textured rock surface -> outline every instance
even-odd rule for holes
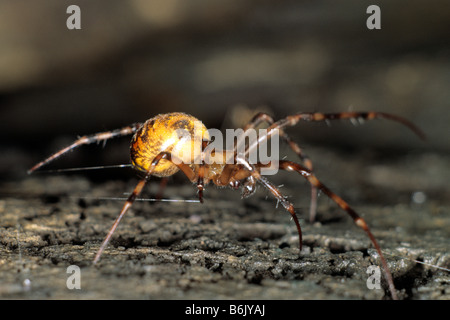
[[[309,192],[305,180],[280,173],[274,179],[295,204],[300,215],[304,236],[304,249],[299,256],[296,231],[288,213],[281,208],[275,208],[276,202],[262,189],[249,199],[241,200],[239,192],[208,186],[205,204],[180,202],[161,203],[137,202],[123,220],[98,265],[92,266],[92,259],[100,243],[121,208],[123,200],[96,200],[95,197],[123,197],[123,193],[131,191],[138,179],[95,182],[80,176],[57,176],[53,174],[37,174],[23,180],[2,184],[0,247],[1,298],[94,298],[207,299],[211,298],[272,299],[385,299],[385,290],[369,290],[366,284],[368,267],[377,264],[377,255],[365,234],[353,224],[350,218],[323,195],[319,199],[319,222],[312,224],[306,222]],[[449,242],[450,222],[447,203],[440,196],[448,196],[448,189],[442,191],[439,178],[425,175],[431,160],[433,168],[441,164],[440,172],[449,172],[448,161],[432,155],[401,158],[391,163],[371,164],[355,157],[352,163],[329,151],[327,155],[336,170],[327,177],[327,172],[318,175],[351,203],[368,221],[385,252],[401,297],[411,299],[449,299],[449,273],[435,267],[450,268]],[[165,198],[173,199],[195,199],[195,188],[181,176],[166,188]],[[66,286],[68,265],[78,265],[81,269],[81,290],[69,290]],[[428,197],[423,203],[411,201],[411,195],[417,191],[412,183],[416,178],[429,188],[419,190]],[[399,176],[394,185],[370,174],[371,170],[385,170],[387,177]],[[145,195],[149,197],[158,188],[155,180]],[[369,174],[361,175],[359,169],[368,167]],[[416,264],[414,259],[434,266]]]
[[[324,195],[320,196],[319,223],[308,224],[309,187],[302,178],[283,173],[272,179],[296,205],[304,232],[304,250],[299,257],[295,228],[289,216],[264,190],[243,201],[238,192],[207,187],[205,203],[136,203],[122,222],[98,266],[91,266],[92,258],[123,204],[119,200],[98,200],[102,197],[122,197],[133,189],[138,179],[127,169],[95,171],[84,175],[24,174],[33,164],[82,135],[116,128],[143,121],[160,112],[183,111],[202,119],[207,127],[223,129],[240,126],[258,109],[268,111],[277,119],[297,111],[335,112],[352,110],[392,112],[409,118],[426,132],[428,140],[424,143],[400,125],[378,121],[355,127],[349,124],[300,124],[287,132],[301,145],[314,162],[318,177],[364,215],[387,255],[402,299],[449,299],[449,272],[435,267],[449,268],[450,190],[448,184],[450,142],[448,138],[450,66],[448,34],[450,19],[446,1],[376,1],[381,8],[382,30],[367,30],[367,7],[374,3],[360,0],[307,2],[286,0],[273,2],[237,1],[171,0],[121,0],[72,1],[82,9],[82,30],[66,30],[67,4],[57,0],[39,1],[1,1],[0,10],[0,298],[149,298],[384,299],[385,291],[367,289],[367,268],[378,261],[366,235]],[[105,148],[96,145],[83,147],[48,167],[60,168],[129,163],[129,138],[108,142]],[[169,199],[195,199],[195,188],[180,175],[172,180],[164,196]],[[68,265],[81,267],[81,290],[67,290]],[[157,182],[153,181],[145,196],[156,194]],[[285,148],[280,155],[295,159]]]

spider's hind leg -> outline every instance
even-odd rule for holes
[[[41,167],[58,158],[64,154],[82,145],[89,144],[96,142],[104,141],[105,142],[111,138],[129,135],[134,133],[143,125],[140,123],[136,123],[129,126],[123,127],[123,128],[110,131],[102,132],[90,135],[86,135],[81,137],[74,142],[70,145],[58,151],[44,160],[38,163],[27,171],[29,175]]]

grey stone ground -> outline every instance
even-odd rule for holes
[[[2,184],[0,242],[0,298],[51,299],[337,299],[388,299],[385,290],[369,290],[366,284],[368,267],[377,264],[377,255],[365,234],[352,223],[351,219],[322,194],[319,203],[319,222],[311,224],[306,221],[309,192],[306,182],[299,177],[281,174],[273,179],[297,206],[304,234],[304,249],[299,256],[295,227],[288,214],[264,191],[260,190],[251,198],[241,201],[239,192],[207,187],[205,203],[136,203],[122,222],[98,265],[92,265],[92,259],[100,243],[122,206],[122,201],[90,199],[97,197],[123,197],[123,192],[130,192],[138,179],[122,181],[112,179],[100,182],[73,175],[38,174]],[[450,299],[449,272],[438,268],[450,268],[449,238],[450,224],[448,190],[444,176],[449,174],[449,159],[432,154],[408,155],[390,161],[368,162],[367,157],[352,157],[338,154],[333,151],[311,149],[311,154],[323,154],[331,165],[317,175],[333,189],[347,199],[367,220],[386,254],[401,299]],[[166,190],[165,197],[173,199],[195,199],[195,188],[179,176]],[[81,290],[69,290],[66,285],[69,264],[81,267]],[[427,197],[423,203],[411,201],[411,194],[422,191]],[[150,188],[150,194],[158,188],[155,181]],[[437,267],[415,263],[414,259]]]

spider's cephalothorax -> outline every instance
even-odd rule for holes
[[[340,119],[360,120],[389,119],[405,125],[420,137],[424,138],[422,131],[404,118],[390,114],[378,112],[343,112],[339,113],[300,113],[288,116],[276,122],[267,113],[258,113],[242,130],[246,132],[264,122],[268,124],[267,131],[256,140],[245,146],[244,152],[237,152],[236,146],[231,152],[231,158],[226,150],[214,150],[215,159],[233,160],[233,162],[206,161],[206,148],[211,141],[206,127],[195,117],[182,113],[159,114],[143,123],[138,123],[119,129],[81,137],[69,146],[57,152],[30,169],[29,174],[65,153],[81,145],[107,140],[114,137],[134,134],[131,144],[131,164],[144,175],[126,201],[122,209],[95,256],[94,263],[98,261],[123,216],[131,206],[151,176],[165,177],[170,176],[180,170],[193,182],[197,185],[199,200],[203,201],[204,185],[211,182],[218,186],[228,186],[234,189],[242,188],[242,196],[246,197],[254,193],[257,182],[264,186],[291,215],[298,232],[300,250],[302,245],[302,231],[294,207],[280,191],[277,187],[260,173],[263,168],[271,167],[273,163],[250,163],[248,155],[264,141],[271,139],[276,133],[289,144],[290,147],[299,157],[302,164],[287,160],[279,160],[276,165],[279,169],[298,173],[311,184],[311,197],[310,219],[314,219],[318,189],[329,197],[353,219],[356,225],[365,231],[379,255],[392,298],[397,299],[393,279],[379,245],[366,223],[348,203],[325,186],[313,173],[312,162],[298,145],[285,134],[284,129],[295,125],[300,121],[328,121]]]

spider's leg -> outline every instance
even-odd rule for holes
[[[415,124],[404,118],[393,114],[381,112],[368,111],[370,112],[351,112],[329,113],[311,112],[313,113],[300,113],[288,116],[285,118],[279,121],[279,127],[285,127],[281,124],[287,121],[287,125],[290,126],[295,125],[298,121],[302,120],[307,121],[320,121],[339,120],[346,119],[354,121],[361,121],[379,119],[385,119],[394,121],[402,124],[407,127],[412,131],[420,138],[425,141],[426,137],[422,130],[418,128]]]
[[[299,156],[306,168],[312,172],[313,172],[313,167],[312,162],[306,154],[302,152],[299,146],[292,140],[287,136],[285,136],[285,139],[288,143],[293,151]],[[318,193],[317,187],[311,184],[311,195],[310,206],[309,219],[311,223],[315,221],[317,211],[317,207]]]
[[[155,199],[160,200],[163,198],[163,194],[168,182],[168,177],[162,177],[160,182],[158,191],[155,196]]]
[[[350,207],[348,203],[329,189],[322,183],[306,168],[294,162],[281,160],[279,162],[279,168],[283,170],[294,171],[298,173],[308,180],[312,184],[327,195],[330,198],[340,207],[348,213],[354,221],[356,225],[365,231],[374,246],[380,257],[380,261],[381,261],[391,294],[393,299],[397,299],[397,296],[392,276],[390,272],[386,261],[379,245],[364,219],[358,215],[356,211]]]
[[[309,122],[312,121],[322,121],[346,119],[353,120],[363,120],[386,119],[395,121],[404,125],[414,132],[417,136],[425,141],[426,137],[422,130],[411,122],[404,118],[393,114],[378,112],[352,112],[330,113],[320,113],[316,112],[314,113],[300,113],[288,116],[274,123],[267,128],[267,133],[259,136],[257,140],[252,142],[246,150],[245,157],[248,157],[248,154],[257,148],[259,144],[275,135],[285,128],[288,127],[295,126],[300,120]]]
[[[134,133],[143,125],[140,123],[136,123],[119,129],[88,135],[83,136],[78,139],[70,145],[62,149],[50,156],[44,160],[38,163],[30,169],[28,170],[28,174],[30,174],[38,169],[43,166],[54,160],[67,152],[72,150],[82,145],[89,144],[96,142],[105,141],[112,138],[117,137],[129,135]]]
[[[126,201],[119,215],[110,229],[108,233],[97,252],[93,262],[95,264],[98,262],[104,250],[108,244],[110,240],[111,236],[112,236],[124,215],[132,205],[137,196],[140,194],[148,179],[144,178],[144,179],[140,180],[131,194]],[[147,176],[150,177],[150,174]]]
[[[302,251],[302,232],[300,224],[294,207],[292,203],[288,201],[278,188],[260,174],[259,170],[253,165],[248,162],[245,158],[238,156],[237,159],[238,164],[244,165],[242,168],[234,172],[233,179],[240,180],[245,177],[252,176],[255,180],[260,182],[263,186],[269,190],[277,200],[278,202],[282,204],[285,209],[290,213],[294,222],[296,226],[299,237],[299,250]]]
[[[271,192],[274,196],[283,206],[291,215],[295,223],[299,237],[299,250],[302,251],[302,231],[293,204],[287,200],[285,196],[283,196],[279,189],[264,177],[260,175],[257,170],[252,171],[252,176]]]
[[[311,171],[313,171],[313,165],[311,160],[304,152],[299,146],[299,145],[292,140],[283,130],[279,130],[279,135],[287,142],[289,146],[297,155],[305,166]],[[266,113],[260,112],[254,116],[250,122],[243,128],[244,132],[251,128],[254,128],[260,124],[260,123],[265,122],[271,125],[275,122],[271,116]],[[237,145],[235,149],[236,152]]]
[[[178,166],[189,179],[189,180],[194,181],[196,177],[195,172],[186,164],[179,161],[172,161],[173,158],[170,153],[166,152],[161,152],[154,159],[149,169],[146,173],[145,177],[137,184],[135,188],[126,201],[119,215],[116,219],[113,225],[110,229],[108,233],[97,252],[93,262],[95,264],[98,262],[104,250],[108,244],[112,235],[115,231],[121,220],[125,214],[132,205],[141,192],[146,183],[148,182],[155,168],[158,164],[160,160],[164,159],[170,161]]]
[[[292,140],[283,130],[279,130],[279,135],[286,141],[293,152],[295,152],[304,165],[312,172],[313,170],[313,164],[311,160],[295,141]],[[265,121],[268,125],[272,125],[275,121],[268,113],[260,112],[255,115],[247,125],[243,128],[244,132],[251,128],[254,128]],[[317,195],[318,197],[317,188],[311,184],[311,190],[310,213],[310,222],[314,222],[315,220],[317,208]],[[235,146],[235,153],[238,146]]]
[[[259,136],[257,140],[252,142],[247,148],[244,156],[246,157],[258,147],[262,142],[267,140],[278,133],[282,136],[284,135],[283,129],[287,127],[294,126],[301,120],[306,121],[323,121],[345,119],[354,120],[362,120],[385,119],[395,121],[404,125],[414,132],[418,136],[423,140],[426,138],[424,133],[416,125],[404,118],[396,115],[380,112],[352,112],[330,113],[316,113],[300,113],[288,116],[276,122],[267,115],[256,116],[253,120],[253,124],[258,124],[263,121],[274,122],[267,128],[267,133]],[[310,221],[315,217],[317,191],[313,185],[311,194]],[[306,156],[296,146],[293,142],[289,144],[293,150],[296,151],[299,156],[306,167],[312,171],[312,164],[309,159],[301,159]],[[252,124],[248,124],[249,128]]]
[[[208,176],[209,167],[207,163],[205,163],[204,156],[204,151],[210,142],[209,140],[206,140],[202,141],[202,156],[201,161],[197,166],[197,183],[198,197],[200,202],[203,203],[203,194],[205,182],[204,184],[204,178]]]
[[[203,203],[203,198],[204,182],[205,172],[207,169],[207,167],[205,165],[201,164],[198,169],[198,174],[197,185],[199,201],[202,203]]]

